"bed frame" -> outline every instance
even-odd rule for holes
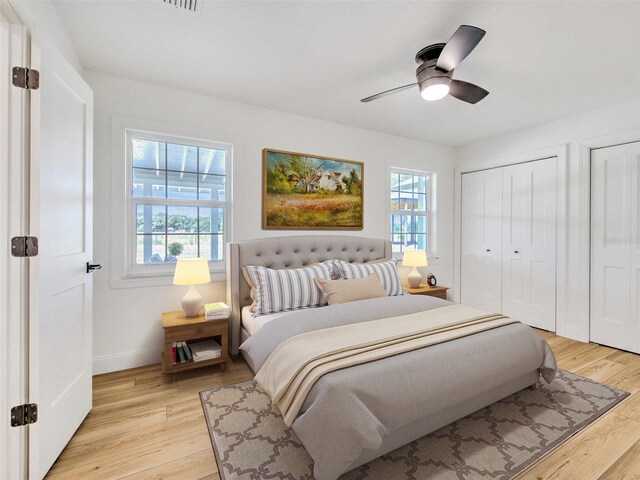
[[[263,266],[274,269],[297,268],[332,259],[338,259],[350,262],[364,262],[386,258],[391,258],[391,242],[387,240],[352,236],[326,235],[308,235],[302,236],[275,237],[239,242],[227,243],[227,265],[226,274],[227,302],[231,307],[230,330],[230,355],[238,355],[241,342],[248,338],[248,333],[241,326],[241,312],[243,307],[251,304],[250,288],[242,273],[242,267],[249,265]]]

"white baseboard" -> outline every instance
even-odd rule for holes
[[[160,363],[161,359],[162,348],[151,348],[130,352],[126,352],[93,357],[93,375],[95,375],[133,368],[153,364]]]

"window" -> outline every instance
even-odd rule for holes
[[[148,273],[154,264],[158,274],[170,270],[159,266],[175,263],[178,258],[204,258],[222,265],[229,213],[227,200],[229,196],[227,181],[231,150],[231,145],[130,131],[127,136],[130,179],[130,201],[132,216],[130,242],[131,271],[141,273],[140,266]]]
[[[392,168],[390,193],[391,209],[391,231],[392,249],[394,253],[400,253],[407,249],[419,249],[432,252],[430,239],[431,195],[433,175],[425,172],[414,172]]]

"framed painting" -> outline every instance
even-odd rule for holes
[[[263,158],[262,229],[292,229],[359,230],[363,229],[363,208],[364,166],[363,162],[269,149],[263,149]]]

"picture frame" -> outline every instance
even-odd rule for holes
[[[266,230],[362,230],[364,225],[364,162],[289,151],[263,148],[262,198],[262,228]]]

